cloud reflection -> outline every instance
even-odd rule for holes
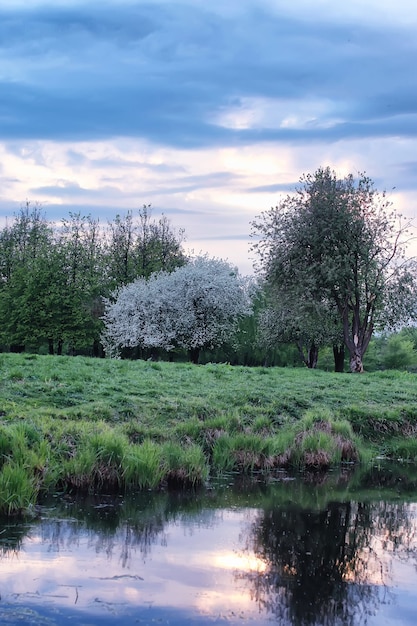
[[[57,624],[87,616],[90,624],[127,623],[134,618],[146,623],[167,618],[170,624],[203,624],[218,620],[233,624],[249,621],[259,625],[276,618],[281,625],[308,626],[329,624],[380,624],[371,617],[393,625],[398,616],[392,608],[400,596],[404,607],[403,624],[415,624],[407,618],[416,599],[417,529],[417,505],[397,502],[331,502],[318,505],[319,499],[313,496],[317,508],[294,503],[299,487],[292,482],[271,487],[271,494],[251,496],[247,489],[242,496],[245,506],[230,506],[228,496],[216,495],[216,501],[196,495],[145,494],[139,502],[98,503],[94,501],[42,510],[42,516],[26,526],[17,548],[6,549],[0,561],[0,622],[7,623],[4,611],[17,611],[25,607],[42,617],[53,610]],[[6,532],[0,536],[7,542]],[[310,484],[308,498],[312,497]]]

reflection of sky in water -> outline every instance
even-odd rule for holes
[[[283,576],[274,587],[264,583],[273,570],[286,572],[289,579],[298,573],[285,568],[279,554],[273,567],[253,547],[250,537],[263,515],[263,510],[254,508],[214,509],[176,515],[170,520],[146,527],[122,521],[110,531],[105,529],[101,533],[94,527],[74,518],[52,517],[53,512],[45,511],[43,520],[33,522],[18,549],[5,552],[0,560],[0,624],[7,624],[136,624],[223,624],[293,624],[290,612],[283,612],[281,618],[258,599],[269,594],[284,605],[292,591]],[[417,624],[416,521],[416,506],[408,505],[412,527],[405,537],[401,524],[388,537],[381,517],[369,542],[358,550],[356,562],[364,569],[349,571],[343,578],[347,601],[355,604],[358,590],[369,589],[352,623],[372,626]],[[397,552],[392,542],[407,542],[406,550]],[[412,553],[414,559],[405,558]],[[372,595],[373,601],[366,605]]]
[[[256,617],[259,611],[242,584],[236,583],[233,574],[234,570],[249,571],[264,566],[253,556],[239,553],[239,535],[243,523],[249,522],[256,512],[223,511],[216,513],[209,525],[201,524],[197,518],[194,522],[167,523],[161,536],[157,537],[147,555],[134,542],[130,544],[127,562],[122,557],[129,542],[129,526],[121,527],[107,543],[80,527],[77,522],[45,520],[44,527],[34,526],[19,552],[6,554],[0,562],[0,583],[2,602],[37,605],[46,604],[51,606],[72,608],[72,612],[84,610],[113,615],[124,614],[129,607],[147,607],[150,620],[156,607],[169,607],[191,611],[197,615],[231,619],[235,616]]]

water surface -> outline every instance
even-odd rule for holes
[[[0,529],[0,624],[42,625],[80,624],[85,625],[117,624],[202,624],[361,625],[416,625],[417,617],[417,483],[403,475],[374,472],[361,481],[347,474],[296,478],[280,474],[265,481],[227,480],[198,492],[146,493],[131,497],[76,497],[57,495],[38,508],[34,517],[25,523],[3,520]]]

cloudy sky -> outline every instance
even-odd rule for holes
[[[302,174],[330,164],[341,175],[366,171],[379,189],[387,189],[397,209],[417,218],[417,3],[413,0],[291,0],[53,0],[0,0],[0,224],[27,200],[41,202],[48,218],[55,221],[68,216],[69,211],[92,215],[104,223],[127,210],[151,203],[155,218],[163,212],[176,228],[186,228],[186,248],[230,259],[246,274],[253,268],[248,249],[251,220],[293,189]]]

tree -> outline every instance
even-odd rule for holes
[[[53,241],[53,231],[47,223],[40,206],[27,202],[16,215],[11,226],[6,226],[0,234],[0,343],[7,344],[15,351],[24,349],[25,344],[37,342],[41,336],[44,341],[47,334],[48,319],[45,310],[45,300],[50,285],[52,265],[46,261]]]
[[[139,212],[139,219],[138,238],[136,244],[136,267],[137,275],[148,277],[153,273],[159,271],[171,272],[176,268],[185,264],[187,260],[182,248],[182,244],[184,240],[184,229],[176,231],[171,227],[170,220],[163,214],[158,221],[151,219],[151,209],[150,205],[144,205]]]
[[[225,261],[204,256],[194,258],[188,264],[176,269],[172,273],[162,272],[152,274],[148,280],[141,278],[117,291],[113,300],[106,299],[104,316],[105,328],[102,339],[107,352],[111,355],[116,353],[123,347],[161,348],[169,352],[178,347],[188,351],[193,362],[198,363],[200,351],[220,346],[230,339],[236,330],[239,319],[250,312],[249,294],[245,288],[245,281],[231,265]]]
[[[136,220],[130,210],[123,216],[118,215],[109,225],[109,232],[107,250],[107,257],[108,275],[112,290],[132,282],[139,277],[149,277],[153,272],[164,271],[171,272],[172,270],[185,264],[187,259],[182,247],[185,231],[173,229],[168,219],[163,214],[159,220],[152,219],[150,206],[146,205],[139,212]]]
[[[296,347],[302,362],[310,369],[316,368],[320,348],[332,342],[335,352],[335,371],[343,371],[343,357],[340,365],[337,359],[339,352],[339,345],[342,338],[340,324],[330,303],[319,302],[309,299],[302,301],[298,298],[291,301],[291,294],[277,292],[270,289],[267,292],[267,305],[262,311],[259,317],[258,330],[258,342],[265,347],[285,343],[293,343]]]
[[[90,215],[83,216],[79,213],[70,213],[68,218],[62,220],[61,227],[56,236],[56,256],[57,262],[62,268],[61,276],[56,277],[54,285],[56,295],[60,294],[61,306],[55,298],[54,302],[57,306],[53,314],[58,343],[58,352],[60,352],[63,342],[67,341],[70,352],[74,354],[77,349],[90,346],[94,354],[98,354],[98,344],[102,327],[101,317],[104,311],[102,300],[102,295],[106,288],[107,275],[104,264],[103,243],[98,221],[93,219]]]
[[[344,343],[350,355],[350,367],[353,372],[363,372],[363,359],[374,329],[392,328],[416,317],[416,263],[405,256],[410,223],[394,212],[385,194],[376,191],[371,180],[362,173],[357,180],[351,175],[340,180],[329,168],[321,168],[313,175],[309,174],[301,178],[301,185],[293,196],[288,196],[276,207],[264,213],[253,222],[253,235],[258,238],[252,247],[259,259],[256,269],[270,286],[289,297],[291,301],[322,303],[328,302],[336,309],[341,326]]]

